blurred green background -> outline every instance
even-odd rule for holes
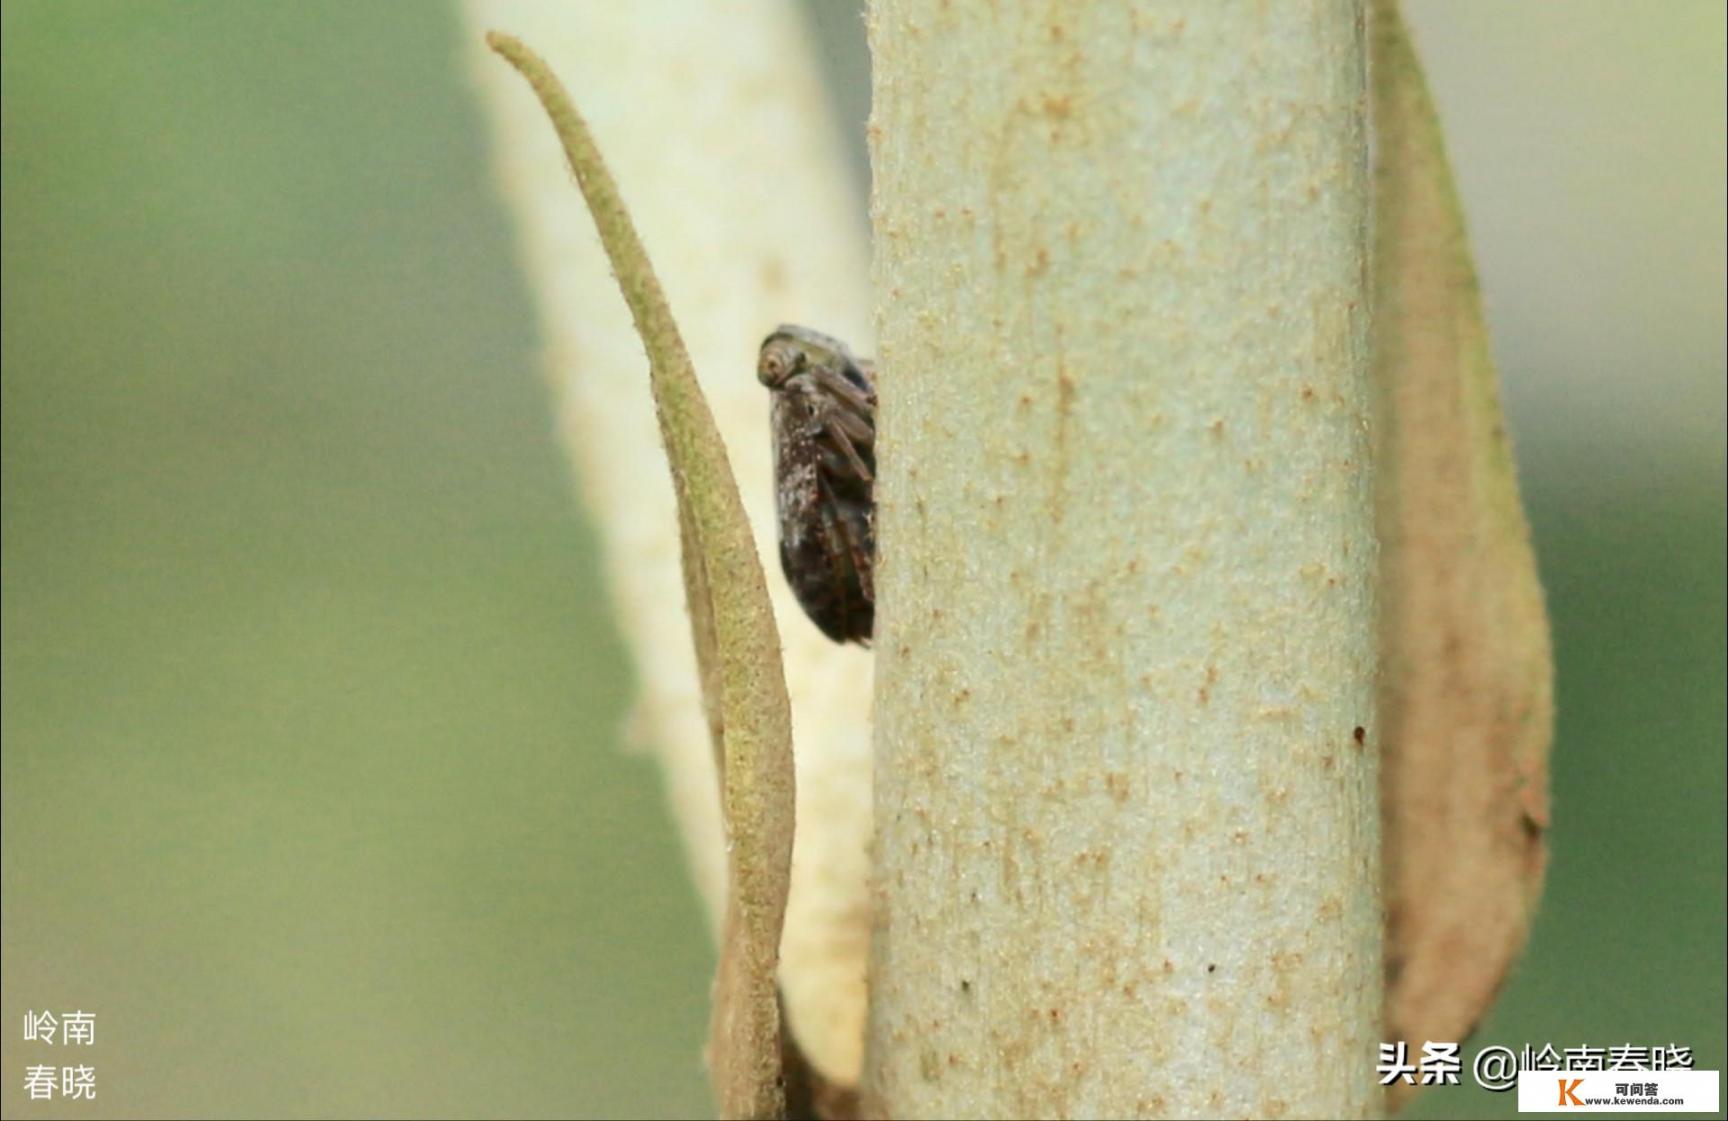
[[[461,63],[459,21],[444,6],[329,3],[89,4],[12,1],[3,8],[3,569],[3,996],[0,1000],[0,1105],[7,1116],[705,1115],[710,1107],[699,1060],[712,958],[651,765],[623,743],[631,684],[536,370],[536,326],[487,166],[488,142]],[[1552,877],[1534,944],[1477,1043],[1690,1043],[1702,1069],[1724,1067],[1725,733],[1723,6],[1710,2],[1557,5],[1412,4],[1470,211],[1555,627],[1559,711]],[[98,1103],[30,1105],[21,1093],[25,1063],[78,1059],[20,1039],[25,1009],[95,1011]],[[867,91],[860,24],[850,5],[813,4],[839,107],[856,134]],[[1448,1089],[1420,1100],[1417,1117],[1512,1114],[1511,1097]]]

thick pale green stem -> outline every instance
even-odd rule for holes
[[[1374,1065],[1381,996],[1375,693],[1375,531],[1371,488],[1365,291],[1367,198],[1362,10],[1350,0],[1303,5],[1051,3],[1036,10],[904,0],[873,7],[876,284],[881,345],[875,942],[865,1090],[871,1109],[888,1116],[1362,1116],[1379,1107]]]

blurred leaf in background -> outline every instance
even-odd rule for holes
[[[1551,617],[1557,672],[1550,873],[1530,945],[1473,1045],[1690,1044],[1699,1069],[1723,1069],[1728,840],[1725,836],[1725,618],[1724,335],[1725,8],[1717,3],[1518,5],[1453,1],[1406,4],[1440,111],[1472,234]],[[1419,1095],[1410,1117],[1514,1116],[1515,1100],[1472,1089]]]
[[[0,1104],[8,1117],[76,1115],[23,1100],[23,1065],[63,1059],[19,1037],[26,1009],[95,1011],[98,1113],[129,1115],[701,1115],[711,1108],[699,1060],[712,956],[651,766],[622,742],[631,686],[539,378],[534,323],[498,198],[454,13],[428,5],[11,2],[0,16],[0,205],[4,206],[0,504],[3,615]],[[1724,1067],[1725,760],[1723,7],[1716,3],[1518,5],[1430,0],[1407,8],[1444,120],[1473,233],[1553,621],[1558,670],[1553,865],[1531,948],[1477,1043],[1689,1043],[1701,1069]],[[810,4],[840,107],[857,132],[867,91],[861,24],[849,4]],[[1464,1089],[1425,1092],[1415,1117],[1512,1115],[1513,1098]]]

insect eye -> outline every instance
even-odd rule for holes
[[[775,387],[790,373],[792,361],[784,349],[777,347],[767,351],[762,355],[759,367],[759,379],[764,385]]]

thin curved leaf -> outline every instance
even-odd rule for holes
[[[775,975],[790,878],[794,806],[794,780],[789,707],[776,628],[761,567],[719,434],[659,284],[616,187],[584,122],[559,81],[535,53],[511,36],[491,31],[486,42],[527,79],[552,121],[596,226],[649,357],[650,379],[679,508],[686,589],[710,729],[715,737],[729,852],[729,891],[715,990],[708,1060],[723,1117],[779,1118],[785,1113],[780,1018]]]

